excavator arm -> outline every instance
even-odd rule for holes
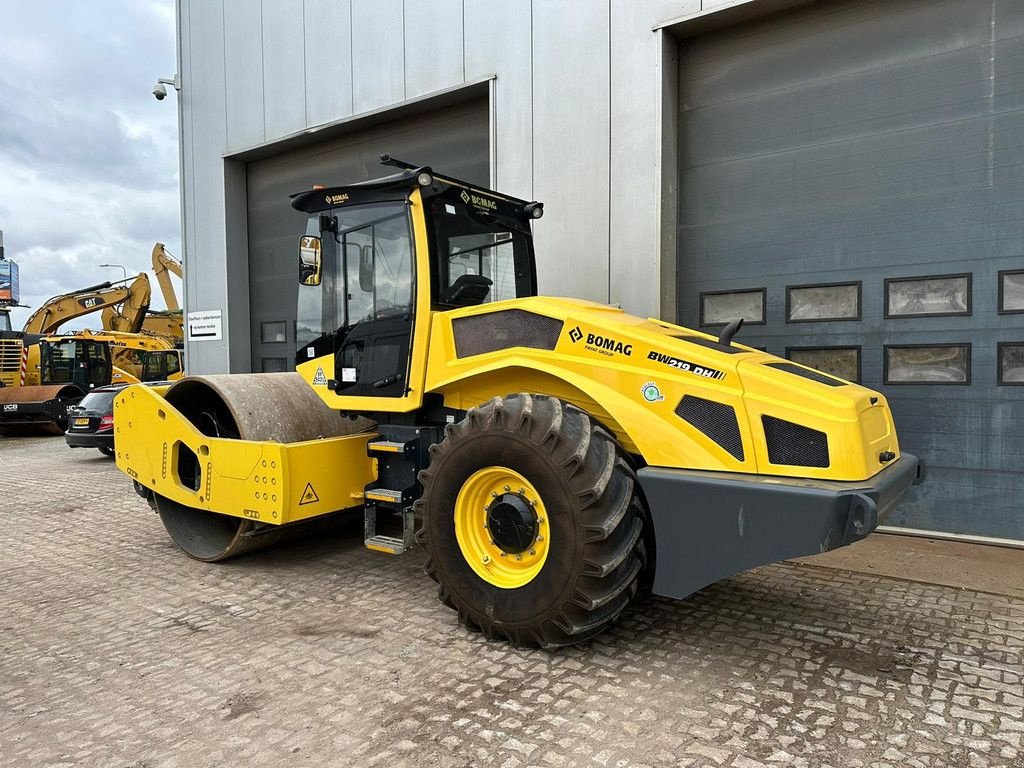
[[[123,333],[137,333],[141,331],[149,306],[151,295],[150,281],[145,273],[140,273],[128,287],[123,300],[119,302],[113,302],[102,309],[102,325],[105,330],[115,331]]]
[[[129,330],[132,323],[137,321],[140,328],[149,301],[150,291],[148,277],[141,273],[129,286],[107,282],[51,298],[30,316],[23,329],[25,333],[45,335],[54,334],[63,324],[79,317],[103,310],[106,322],[106,310],[110,310],[112,317],[124,318],[113,322],[120,323],[114,330]],[[137,320],[135,315],[138,305],[142,306],[141,314]],[[112,309],[121,303],[127,305],[120,311]]]
[[[168,311],[173,312],[180,310],[180,306],[168,273],[174,273],[179,279],[183,278],[182,264],[166,250],[164,244],[158,242],[154,246],[152,253],[152,267],[164,299]]]

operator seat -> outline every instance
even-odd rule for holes
[[[479,305],[485,301],[494,282],[485,276],[473,274],[463,274],[456,279],[454,283],[442,292],[438,299],[438,303],[451,307],[458,308]]]

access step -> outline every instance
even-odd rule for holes
[[[415,518],[413,506],[409,505],[401,509],[400,515],[401,535],[397,536],[381,533],[378,529],[379,519],[378,515],[379,511],[377,504],[370,502],[364,506],[364,544],[368,549],[389,554],[401,554],[413,547],[415,532]],[[385,523],[399,523],[390,517],[386,517]],[[398,526],[392,525],[392,530]]]
[[[377,535],[365,540],[365,547],[371,550],[387,554],[398,555],[402,554],[409,548],[402,539],[390,536],[382,535]]]
[[[369,488],[364,491],[365,499],[372,501],[377,501],[395,504],[401,504],[404,496],[403,491],[384,488]]]
[[[413,441],[407,442],[385,439],[379,439],[368,442],[367,446],[369,454],[378,453],[403,454],[412,449],[414,445]]]

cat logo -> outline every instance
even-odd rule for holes
[[[322,367],[318,367],[318,368],[313,378],[312,383],[315,386],[327,386],[327,380],[324,372]]]

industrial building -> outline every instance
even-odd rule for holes
[[[546,216],[535,225],[540,292],[588,298],[714,333],[736,315],[748,320],[738,340],[877,388],[890,398],[903,448],[925,459],[929,478],[888,523],[899,528],[1024,541],[1024,156],[1024,5],[1008,0],[540,0],[497,3],[477,0],[178,0],[178,37],[186,310],[194,322],[186,352],[190,373],[289,370],[295,349],[296,245],[305,217],[289,208],[289,193],[383,174],[376,157],[384,152],[546,205]]]

